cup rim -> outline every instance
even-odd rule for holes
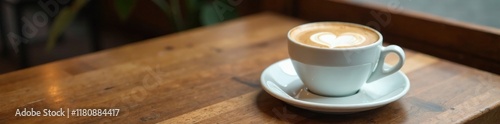
[[[314,49],[323,50],[334,50],[332,51],[339,50],[349,50],[362,49],[370,47],[376,46],[382,42],[383,40],[383,38],[380,32],[370,27],[363,25],[355,23],[348,22],[332,21],[324,21],[322,22],[311,22],[302,24],[295,27],[294,27],[288,31],[287,36],[288,40],[292,42],[301,46],[310,48]],[[331,24],[333,23],[338,23],[343,24],[352,25],[370,30],[374,32],[379,36],[378,40],[371,44],[363,46],[356,47],[342,48],[323,48],[310,46],[299,42],[294,39],[291,38],[291,32],[296,29],[307,26],[317,24]]]

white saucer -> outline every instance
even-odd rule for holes
[[[290,59],[286,59],[273,64],[264,70],[261,76],[261,85],[266,92],[277,98],[294,106],[310,110],[322,112],[344,113],[348,113],[364,111],[374,109],[390,103],[397,100],[406,94],[411,86],[406,75],[400,71],[371,83],[366,84],[354,95],[342,97],[327,97],[314,94],[309,92],[297,75],[291,63]]]

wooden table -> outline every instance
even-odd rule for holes
[[[306,22],[301,20],[268,13],[261,13],[213,26],[205,27],[156,38],[112,49],[42,65],[6,74],[0,75],[0,123],[27,122],[58,123],[92,123],[97,122],[128,123],[192,123],[196,122],[207,123],[228,123],[241,122],[250,123],[273,122],[311,122],[330,123],[334,122],[351,123],[398,123],[402,122],[409,123],[450,123],[472,121],[498,121],[500,113],[500,76],[494,74],[457,64],[411,50],[405,49],[407,60],[402,70],[411,80],[411,90],[400,100],[375,110],[344,115],[318,113],[291,106],[271,96],[261,88],[259,79],[262,71],[271,64],[288,57],[286,43],[286,33],[290,28]],[[55,117],[25,117],[15,116],[16,111],[23,109],[41,111],[48,109],[54,110],[99,109],[120,109],[118,116],[84,117],[71,116]],[[397,61],[396,57],[391,57],[387,59],[391,64]]]

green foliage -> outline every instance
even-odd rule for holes
[[[134,6],[136,1],[134,0],[114,0],[114,6],[117,12],[119,17],[122,21],[126,20],[129,16]]]
[[[46,50],[51,50],[54,46],[57,41],[58,38],[65,29],[69,26],[76,16],[82,7],[86,5],[88,1],[86,0],[75,0],[72,5],[64,8],[60,11],[59,15],[56,16],[54,20],[54,22],[50,29],[49,34],[48,41],[46,45]]]
[[[153,3],[157,5],[168,18],[171,25],[175,26],[176,31],[180,31],[196,27],[203,25],[210,25],[214,24],[237,17],[237,12],[235,7],[230,4],[227,0],[183,0],[182,2],[179,0],[152,0]],[[47,50],[51,50],[54,46],[63,31],[69,26],[83,6],[85,6],[88,2],[88,0],[75,0],[71,6],[67,6],[61,10],[59,14],[55,18],[52,26],[50,29],[48,41],[46,46]],[[114,0],[114,6],[117,13],[121,21],[125,21],[129,16],[137,1],[135,0]]]
[[[202,25],[210,25],[214,24],[237,17],[237,13],[234,7],[230,6],[230,4],[226,1],[218,0],[214,0],[216,1],[208,2],[204,2],[206,3],[202,5],[201,10],[200,18]]]

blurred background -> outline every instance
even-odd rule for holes
[[[294,12],[290,6],[295,6],[297,0],[0,0],[0,74],[9,72],[50,62],[120,46],[159,36],[192,29],[198,27],[212,25],[262,11],[272,11],[292,16]],[[356,2],[367,4],[376,4],[384,6],[390,6],[396,3],[403,10],[424,12],[454,20],[478,24],[493,27],[500,28],[500,16],[498,16],[500,0],[483,0],[479,1],[459,0],[434,1],[430,0],[352,0]],[[313,8],[298,8],[302,9],[315,9]]]
[[[234,0],[230,1],[222,0],[1,0],[0,7],[1,26],[0,30],[1,36],[0,43],[0,73],[4,73],[17,70],[75,56],[107,49],[171,33],[187,30],[198,27],[216,24],[221,22],[257,12],[258,9],[250,8],[258,5],[260,1],[248,0]]]

